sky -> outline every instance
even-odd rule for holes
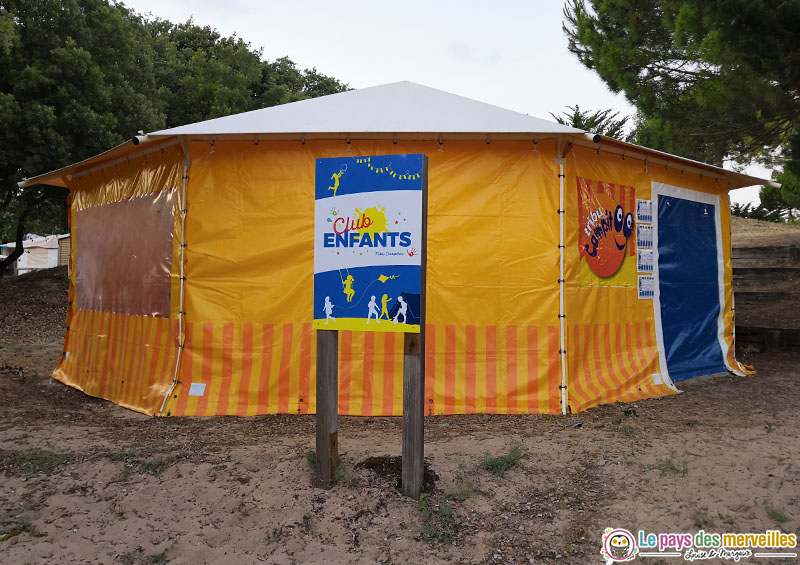
[[[286,55],[302,69],[315,67],[319,72],[336,78],[355,89],[400,81],[411,81],[545,119],[576,104],[585,110],[614,109],[621,117],[634,114],[634,108],[622,95],[611,92],[595,73],[585,68],[568,49],[563,29],[563,0],[519,0],[471,1],[439,0],[391,2],[352,0],[344,1],[238,0],[127,0],[124,4],[138,12],[180,23],[192,18],[197,25],[213,27],[226,36],[235,34],[262,51],[264,59],[273,60]],[[744,203],[758,200],[758,187],[731,191],[731,200]],[[771,172],[759,167],[750,167],[745,172],[767,179]]]

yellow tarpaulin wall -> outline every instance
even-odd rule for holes
[[[178,348],[179,275],[171,274],[170,318],[128,314],[79,310],[76,306],[76,261],[79,254],[93,251],[84,247],[93,243],[82,243],[80,221],[81,211],[175,189],[180,186],[182,173],[180,165],[183,155],[177,147],[151,154],[72,181],[69,213],[71,238],[69,306],[64,352],[52,376],[91,395],[107,399],[126,407],[153,415],[159,408],[173,378]],[[148,243],[154,243],[152,234],[140,231],[122,231],[111,222],[106,226],[108,238],[114,238],[119,245],[146,247]],[[172,267],[179,264],[180,221],[177,213],[173,224]],[[120,287],[116,290],[124,297],[125,272],[112,272],[109,278],[118,280]]]
[[[529,142],[448,141],[441,152],[438,143],[353,142],[348,154],[345,142],[220,142],[192,142],[185,203],[177,199],[172,237],[170,318],[139,314],[80,311],[71,303],[65,352],[53,376],[88,393],[149,414],[157,413],[173,379],[178,354],[179,286],[181,234],[180,211],[185,205],[185,344],[175,387],[166,402],[163,415],[314,413],[316,338],[312,327],[315,158],[421,152],[429,157],[429,176],[426,374],[426,414],[483,413],[562,413],[559,308],[559,175],[554,142],[540,142],[535,152]],[[641,163],[576,148],[568,152],[565,178],[567,403],[573,412],[606,402],[627,401],[674,393],[670,387],[653,381],[658,365],[652,300],[638,300],[635,287],[583,286],[578,251],[577,177],[634,187],[636,198],[649,198],[651,179],[726,195],[712,180],[652,168],[648,173]],[[354,415],[400,415],[402,411],[402,334],[339,332],[339,413]],[[80,236],[81,210],[180,187],[184,154],[177,146],[71,182],[71,230]],[[722,209],[727,301],[731,299],[728,207]],[[132,234],[146,254],[154,235]],[[73,263],[89,244],[73,237]],[[732,318],[726,315],[726,335],[732,332]],[[124,295],[125,287],[109,290]]]

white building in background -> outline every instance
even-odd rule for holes
[[[69,234],[63,235],[54,235],[29,239],[23,241],[24,252],[16,261],[7,274],[19,275],[38,270],[55,267],[68,261],[69,254],[60,253],[58,249],[69,248]],[[16,244],[13,242],[0,245],[0,258],[9,256],[14,251]]]

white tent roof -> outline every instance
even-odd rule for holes
[[[180,135],[212,135],[312,133],[413,133],[422,132],[445,133],[529,133],[582,134],[581,130],[509,110],[411,82],[398,82],[389,84],[344,92],[195,123],[151,133],[148,137]]]
[[[444,142],[456,139],[517,140],[533,140],[555,139],[561,144],[572,144],[658,164],[729,180],[729,189],[771,182],[765,180],[613,139],[410,82],[397,82],[389,84],[335,94],[195,123],[138,136],[99,155],[60,169],[22,180],[18,185],[24,187],[39,183],[67,187],[67,180],[179,143],[183,146],[191,140],[261,140],[370,139],[437,140]]]
[[[50,236],[44,236],[23,241],[23,248],[26,249],[35,248],[58,249],[58,239],[64,236],[52,235]],[[16,242],[11,242],[0,245],[2,247],[14,249],[16,246]]]

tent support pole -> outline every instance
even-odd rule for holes
[[[566,354],[565,323],[565,183],[564,166],[566,162],[566,158],[560,155],[555,159],[555,163],[559,165],[559,245],[560,264],[559,287],[559,311],[560,333],[560,347],[559,352],[561,368],[561,384],[560,388],[561,396],[561,409],[562,415],[566,415],[567,411]]]
[[[182,183],[180,205],[181,227],[180,265],[178,327],[179,328],[178,343],[178,349],[172,382],[165,395],[159,410],[159,414],[163,413],[167,401],[178,383],[178,374],[184,347],[184,334],[185,316],[184,307],[185,285],[185,244],[186,240],[185,236],[186,202],[186,189],[188,178],[188,172],[191,162],[187,149],[185,147],[186,156],[183,165]]]

